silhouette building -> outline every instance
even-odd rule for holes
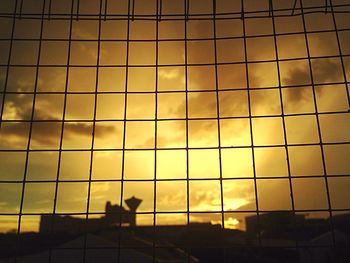
[[[53,232],[56,233],[63,232],[73,234],[77,234],[85,232],[91,232],[112,227],[118,227],[126,224],[135,228],[136,224],[136,212],[137,208],[142,201],[143,200],[133,197],[125,201],[130,209],[131,210],[126,210],[125,208],[118,205],[112,205],[110,201],[106,202],[105,209],[105,215],[99,218],[79,218],[70,216],[54,215],[41,215],[39,229],[39,233],[49,233]]]
[[[258,233],[265,235],[271,235],[284,233],[290,231],[298,225],[304,224],[305,220],[305,214],[298,214],[296,215],[289,211],[272,211],[272,212],[260,214],[259,216],[255,215],[251,216],[247,216],[245,219],[246,223],[246,231],[249,233]]]

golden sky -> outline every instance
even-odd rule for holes
[[[348,96],[344,76],[350,78],[350,59],[343,56],[344,73],[331,13],[305,14],[310,61],[301,16],[274,18],[276,38],[273,38],[273,18],[216,20],[215,25],[215,40],[213,19],[196,20],[130,21],[130,43],[126,42],[128,24],[126,20],[102,20],[100,31],[98,21],[80,19],[72,21],[72,42],[68,41],[70,20],[44,20],[41,33],[41,20],[28,19],[16,20],[11,55],[8,59],[11,38],[12,18],[0,18],[1,45],[0,90],[6,90],[0,132],[0,214],[19,213],[23,184],[5,181],[21,181],[26,173],[22,213],[53,213],[56,177],[64,181],[58,184],[56,213],[86,213],[86,201],[90,200],[89,212],[103,213],[106,200],[120,205],[121,178],[123,173],[123,198],[134,196],[144,199],[138,211],[147,212],[159,211],[156,222],[160,224],[187,224],[186,211],[197,212],[190,215],[191,222],[221,222],[220,209],[231,213],[225,214],[225,226],[243,228],[243,216],[255,214],[257,195],[259,210],[292,210],[289,175],[291,176],[295,210],[329,209],[324,175],[326,171],[332,209],[349,209],[350,180],[347,176],[350,172],[350,121]],[[337,27],[345,30],[338,32],[342,55],[350,55],[349,15],[336,14]],[[212,1],[191,1],[190,14],[212,13]],[[240,1],[217,0],[217,13],[240,11]],[[163,15],[183,13],[182,1],[163,1]],[[155,14],[155,0],[135,4],[135,14]],[[0,216],[0,231],[6,231],[16,227],[17,216]],[[53,1],[52,14],[70,13],[70,1]],[[98,1],[82,1],[80,15],[99,12]],[[26,0],[22,13],[40,13],[42,8],[40,1]],[[37,229],[38,216],[24,215],[22,231]],[[267,1],[251,1],[246,1],[245,11],[267,10]],[[111,1],[109,13],[127,13],[127,0],[117,5]],[[152,215],[138,215],[138,224],[153,224]],[[0,12],[13,12],[12,1],[5,1],[0,6]],[[312,6],[322,1],[305,1],[304,7]],[[63,124],[62,153],[58,152]],[[282,8],[291,3],[276,3],[275,9]],[[172,181],[156,180],[156,193],[153,179],[176,179]],[[246,44],[243,37],[243,22],[245,26]],[[88,196],[90,175],[93,182]],[[200,214],[207,211],[219,212],[211,214]],[[314,216],[329,216],[314,212]],[[185,26],[188,40],[185,45]],[[254,175],[257,179],[255,194]],[[33,114],[35,122],[29,123]],[[181,212],[176,215],[165,212]],[[325,145],[319,146],[320,138]]]

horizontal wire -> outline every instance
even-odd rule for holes
[[[325,56],[314,56],[306,57],[286,58],[275,60],[277,59],[256,60],[240,61],[209,63],[187,63],[188,67],[198,67],[211,66],[234,65],[257,64],[264,63],[268,63],[285,62],[305,60],[306,62],[309,58],[312,61],[322,59],[330,59],[339,58],[339,55],[329,55]],[[160,64],[156,66],[155,64],[128,64],[127,66],[124,64],[102,64],[98,66],[101,68],[122,68],[126,67],[131,68],[150,68],[155,69],[159,67],[185,67],[187,64],[181,63],[176,64]],[[5,64],[0,64],[0,67],[37,67],[36,65],[30,64],[10,64],[9,65]],[[62,67],[66,68],[66,64],[39,64],[38,66],[39,68],[52,67]],[[86,67],[90,68],[94,68],[97,66],[93,64],[76,64],[72,63],[70,67],[86,68]],[[350,54],[343,54],[342,57],[350,57]]]
[[[219,177],[209,177],[197,178],[199,177],[191,178],[187,178],[168,178],[146,179],[112,179],[114,178],[106,179],[93,179],[89,180],[85,179],[71,179],[49,180],[35,180],[27,179],[26,183],[30,184],[47,183],[86,183],[90,182],[95,183],[114,183],[123,181],[126,182],[174,182],[181,181],[179,182],[194,181],[218,181]],[[257,176],[256,179],[259,180],[284,180],[288,179],[288,175],[283,176]],[[222,177],[222,181],[230,181],[245,180],[250,181],[255,178],[252,176],[248,176],[242,177],[239,176],[235,177]],[[292,175],[291,178],[294,179],[307,179],[324,178],[324,175]],[[23,180],[12,180],[0,180],[0,184],[12,184],[23,183]],[[339,178],[350,177],[350,174],[327,174],[328,178]]]
[[[43,38],[42,41],[45,42],[67,42],[68,40],[72,42],[127,42],[127,39],[119,38],[113,39],[115,38],[109,38],[107,39],[101,38],[101,40],[89,37],[90,38],[72,38],[71,40],[64,38]],[[248,39],[272,37],[275,35],[271,34],[252,34],[245,37],[242,35],[211,38],[210,37],[196,38],[188,38],[187,40],[188,42],[197,41],[203,41],[224,40],[234,40],[247,38]],[[138,38],[133,39],[131,38],[128,42],[146,42],[144,43],[153,42],[184,42],[184,38],[159,38],[158,40],[154,39],[136,39]],[[334,32],[346,32],[350,31],[350,28],[343,28],[336,31],[334,29],[320,30],[312,30],[306,32],[309,34],[331,33]],[[304,31],[296,31],[292,32],[286,32],[276,33],[276,36],[289,36],[300,35],[304,34]],[[33,41],[39,41],[39,39],[33,37],[33,38],[27,37],[29,38],[13,38],[12,40],[17,41],[29,42]],[[12,38],[0,38],[0,41],[11,41]]]
[[[167,89],[169,90],[141,91],[98,91],[97,93],[93,91],[41,91],[0,91],[0,94],[16,94],[23,95],[38,94],[57,95],[68,94],[77,95],[112,94],[121,94],[125,95],[129,94],[138,95],[146,95],[144,94],[152,95],[156,93],[164,94],[181,93],[179,94],[190,93],[212,93],[217,91],[214,89],[207,89],[179,90],[175,90]],[[273,86],[255,87],[249,87],[249,90],[263,91],[268,90],[279,90],[279,88],[287,90],[294,88],[307,88],[311,87],[311,83],[308,84],[290,85]],[[350,82],[341,81],[339,82],[315,83],[314,86],[316,87],[340,85],[345,85]],[[219,89],[219,93],[232,92],[238,92],[242,91],[246,92],[248,88],[223,88]]]
[[[42,19],[53,20],[70,20],[71,14],[53,13],[53,12],[41,14],[43,13],[12,13],[0,12],[0,18],[9,18],[32,19]],[[325,14],[324,9],[327,6],[310,6],[312,7],[294,8],[286,8],[274,9],[273,17],[294,17],[304,15],[316,14],[320,13]],[[130,19],[132,21],[159,21],[158,14],[144,14],[140,15],[136,14],[115,14],[111,13],[104,16],[104,21],[113,20],[126,20]],[[162,21],[191,20],[212,20],[212,13],[189,14],[170,14],[162,13]],[[269,9],[264,10],[254,11],[244,11],[244,19],[271,18],[271,13]],[[215,20],[227,20],[242,19],[242,11],[237,12],[229,12],[223,13],[217,12]],[[350,10],[344,10],[339,8],[349,8],[350,4],[340,4],[338,5],[333,5],[333,8],[338,8],[338,9],[326,13],[329,14],[334,13],[345,14],[350,13]],[[97,20],[101,17],[97,14],[87,13],[85,14],[79,13],[79,20]],[[301,11],[298,13],[294,12],[296,11]],[[290,14],[294,11],[293,15]],[[280,12],[283,14],[278,14]]]
[[[186,211],[188,210],[178,211],[158,211],[154,212],[152,207],[150,211],[126,212],[121,211],[121,214],[128,214],[145,215],[168,214],[185,214],[188,212],[191,214],[218,214],[225,213],[230,214],[251,213],[262,212],[260,213],[281,212],[292,212],[293,210],[290,209],[266,210],[262,209],[256,210],[257,209],[247,210],[227,210],[223,211],[219,210],[214,210],[210,211],[206,210],[192,210]],[[56,212],[55,215],[66,216],[86,216],[87,214],[94,215],[106,215],[102,212],[97,212],[90,211],[88,212]],[[294,210],[296,213],[307,213],[328,212],[330,209],[326,208],[324,209],[296,209]],[[22,212],[21,214],[25,216],[35,216],[48,215],[52,215],[52,213],[32,212]],[[341,208],[343,209],[332,208],[332,211],[337,212],[349,212],[350,208]],[[8,212],[10,213],[0,213],[0,216],[15,216],[19,213]],[[114,214],[120,214],[119,212]],[[149,226],[152,227],[154,226]]]
[[[199,117],[177,118],[165,118],[157,117],[156,119],[150,118],[135,118],[117,119],[113,118],[109,119],[97,118],[95,120],[91,119],[67,119],[67,118],[63,120],[59,119],[23,119],[3,119],[2,122],[5,123],[26,123],[30,122],[37,123],[82,123],[89,124],[95,121],[98,122],[153,122],[182,121],[187,121],[185,120],[194,121],[211,121],[220,119],[224,120],[241,119],[246,119],[253,118],[251,119],[270,118],[295,117],[300,116],[330,115],[348,114],[349,111],[325,111],[321,112],[317,112],[291,113],[263,115],[255,114],[251,116],[246,115],[238,116],[234,116],[206,117]]]
[[[317,146],[328,146],[345,145],[349,145],[350,141],[345,141],[341,142],[337,141],[338,142],[323,142],[322,144],[318,143],[301,143],[289,144],[291,143],[285,144],[271,144],[263,145],[265,144],[251,146],[253,145],[227,146],[219,146],[221,147],[216,146],[204,147],[206,146],[200,147],[172,147],[142,148],[96,148],[92,149],[88,148],[73,148],[75,147],[69,148],[69,147],[61,149],[51,148],[43,149],[45,148],[37,149],[33,148],[28,150],[24,149],[0,149],[0,152],[54,152],[58,151],[67,152],[80,152],[80,151],[84,152],[89,151],[87,152],[96,151],[119,151],[123,152],[132,151],[153,151],[157,150],[161,151],[170,150],[208,150],[231,149],[240,149],[271,148],[294,147]]]

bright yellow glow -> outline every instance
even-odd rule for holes
[[[240,223],[240,221],[239,220],[235,218],[229,217],[225,222],[225,228],[233,229],[237,229],[239,227]]]

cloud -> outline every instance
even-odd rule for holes
[[[42,122],[38,123],[33,123],[33,130],[31,140],[35,145],[43,147],[48,146],[56,146],[60,136],[61,130],[61,123],[57,122]],[[28,139],[29,124],[25,124],[17,122],[9,125],[1,131],[1,144],[8,145],[8,146],[20,141],[26,142]],[[65,138],[70,139],[74,139],[79,140],[79,137],[86,136],[91,136],[92,128],[92,123],[69,123],[65,125],[64,132]],[[102,138],[116,131],[116,129],[114,126],[104,125],[99,125],[98,130],[95,135],[98,138]]]
[[[333,82],[344,81],[340,61],[339,59],[316,59],[318,60],[313,60],[311,64],[312,64],[314,77],[316,83],[320,83],[320,84],[324,83]]]
[[[221,194],[219,184],[210,182],[200,183],[194,182],[190,184],[190,209],[193,211],[221,211]],[[251,203],[255,202],[253,186],[251,182],[233,181],[223,181],[223,193],[224,209],[231,211],[239,210],[243,207],[247,206]]]
[[[281,77],[282,79],[282,83],[285,85],[291,85],[310,84],[311,82],[308,64],[304,61],[302,62],[298,62],[288,67],[287,65],[285,72]]]
[[[182,191],[173,191],[173,189],[167,189],[167,187],[164,187],[161,189],[157,191],[163,191],[163,193],[158,197],[157,198],[157,207],[160,207],[164,209],[162,210],[172,210],[171,208],[178,210],[186,210],[185,203],[186,205],[186,194]]]
[[[32,135],[31,140],[38,146],[52,146],[56,145],[60,137],[62,124],[57,116],[58,112],[62,111],[62,105],[43,99],[36,109],[35,112],[35,120],[56,120],[58,121],[46,122],[33,122]],[[19,95],[12,97],[8,97],[6,101],[3,120],[31,120],[31,110],[33,105],[32,96],[26,96]],[[17,122],[4,123],[1,132],[1,137],[0,144],[10,146],[19,142],[25,143],[28,139],[29,129],[29,123]],[[70,122],[65,124],[64,131],[65,138],[78,140],[82,137],[91,136],[92,132],[92,122],[85,123],[83,122]],[[101,123],[95,133],[96,138],[102,138],[116,132],[116,126]],[[50,112],[48,110],[49,106],[51,106]]]
[[[180,70],[176,68],[169,69],[165,68],[160,68],[158,74],[159,77],[162,78],[170,80],[170,79],[174,79],[178,78],[180,74]]]
[[[20,204],[20,200],[21,196],[20,196],[22,185],[20,184],[0,184],[0,191],[1,195],[0,210],[3,212],[14,212],[18,210]]]
[[[217,211],[221,210],[220,193],[217,189],[211,189],[205,188],[207,189],[194,189],[190,192],[191,200],[191,206],[192,210],[209,211]]]
[[[91,130],[91,125],[93,124],[77,123],[70,123],[70,125],[64,130],[70,135],[75,135],[90,136]],[[107,134],[109,134],[115,131],[115,127],[113,126],[103,125],[99,125],[98,131],[96,131],[95,136],[99,138],[101,138],[105,136]]]
[[[315,84],[325,84],[333,82],[340,82],[344,81],[342,75],[342,69],[339,61],[334,59],[318,59],[311,62],[314,81]],[[287,72],[281,82],[285,85],[300,85],[311,86],[311,77],[308,63],[304,62],[298,62],[297,66],[293,67],[289,67],[286,71]],[[286,105],[292,103],[296,106],[306,102],[310,102],[310,97],[313,94],[310,94],[310,90],[302,87],[297,87],[292,90],[290,89],[285,90],[286,98]],[[316,88],[319,96],[323,96],[323,89],[317,86]]]

